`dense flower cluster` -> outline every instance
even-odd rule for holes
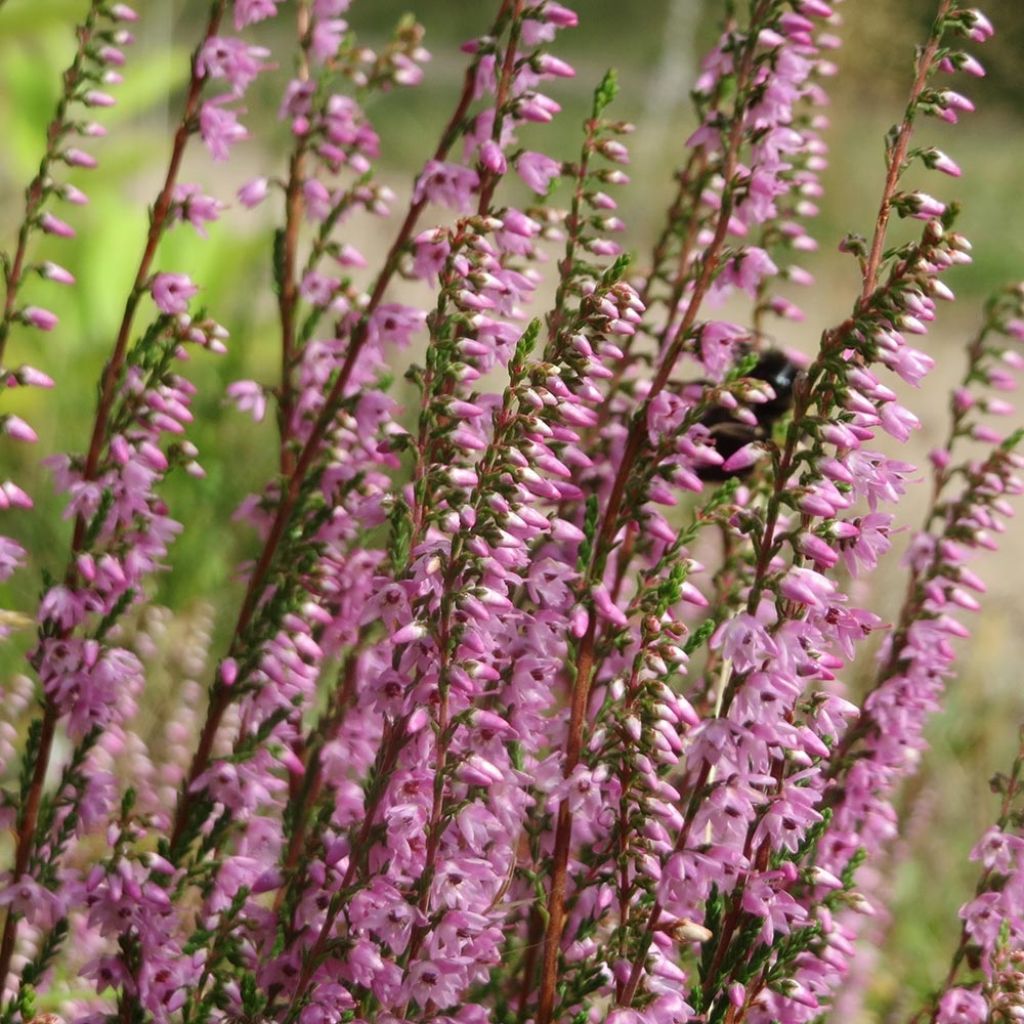
[[[0,1022],[30,1022],[45,998],[67,1020],[204,1024],[208,1021],[681,1024],[686,1021],[804,1024],[830,1012],[851,982],[862,921],[884,897],[869,866],[896,833],[895,790],[915,770],[927,717],[938,709],[982,581],[966,564],[975,549],[992,547],[1020,487],[1018,441],[991,428],[1024,360],[1024,291],[1009,288],[991,301],[951,404],[949,439],[933,453],[933,499],[906,552],[907,597],[880,650],[875,681],[861,702],[846,688],[867,639],[888,625],[864,603],[865,585],[893,547],[899,504],[918,472],[877,445],[906,442],[919,420],[890,384],[921,385],[935,359],[914,345],[953,294],[942,275],[970,258],[951,204],[903,185],[911,164],[957,177],[954,159],[913,139],[923,115],[954,123],[972,104],[939,76],[984,71],[959,45],[992,35],[986,17],[956,0],[939,0],[902,120],[888,135],[883,192],[871,236],[844,239],[862,278],[851,312],[803,361],[769,347],[767,318],[804,315],[776,286],[813,280],[803,267],[825,159],[825,88],[839,15],[827,0],[753,0],[742,18],[733,8],[693,88],[698,124],[682,152],[674,196],[646,268],[624,257],[618,203],[632,125],[611,118],[616,76],[602,79],[572,160],[542,151],[559,81],[575,73],[555,50],[578,15],[554,0],[501,0],[488,30],[462,47],[469,61],[453,113],[402,200],[377,175],[381,144],[368,101],[418,84],[429,56],[412,18],[376,49],[357,39],[351,0],[215,0],[195,49],[166,172],[99,393],[88,449],[47,459],[73,525],[69,553],[41,591],[26,673],[6,684],[0,736],[0,821],[14,837],[0,880]],[[179,529],[160,489],[170,471],[204,476],[188,434],[195,386],[179,368],[193,346],[222,353],[228,331],[195,305],[203,283],[158,263],[160,239],[179,222],[204,236],[228,205],[178,175],[186,149],[199,140],[213,161],[228,161],[260,120],[245,109],[281,68],[282,165],[235,184],[242,209],[281,202],[271,250],[280,371],[275,381],[235,380],[225,390],[241,412],[276,421],[278,473],[237,512],[252,529],[253,552],[225,648],[209,653],[211,625],[154,608],[150,588]],[[984,870],[946,986],[927,1010],[941,1024],[1020,1016],[1024,930],[1018,764],[1002,783],[1003,815],[974,851]],[[54,315],[17,298],[26,271],[71,284],[63,267],[25,263],[31,233],[71,233],[44,205],[82,194],[51,179],[51,165],[93,166],[67,138],[100,133],[70,118],[71,105],[104,106],[130,9],[92,0],[12,258],[8,258],[0,356],[12,324],[52,330]],[[180,705],[148,744],[132,723],[169,677]],[[354,242],[361,217],[391,241],[378,268]],[[391,393],[391,372],[410,352],[411,409]],[[250,26],[275,19],[280,55],[250,40]],[[892,244],[891,216],[923,222],[911,242]],[[13,574],[25,552],[0,540],[0,575]],[[8,385],[51,383],[26,366],[3,374]],[[30,503],[15,483],[2,484],[0,507]],[[6,415],[6,434],[32,441],[29,425]]]

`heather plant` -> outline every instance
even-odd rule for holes
[[[615,117],[616,74],[599,81],[572,159],[548,156],[560,80],[574,75],[557,41],[578,15],[553,0],[501,0],[464,48],[466,69],[447,124],[404,194],[382,182],[372,108],[419,84],[429,57],[411,15],[382,47],[364,44],[352,0],[213,0],[197,34],[170,148],[96,397],[92,431],[78,452],[45,454],[71,526],[68,551],[51,553],[37,606],[7,611],[4,626],[34,632],[23,671],[3,681],[0,1020],[112,1021],[449,1022],[796,1024],[841,1016],[865,980],[855,961],[866,918],[886,915],[883,866],[899,825],[896,794],[917,768],[926,725],[955,679],[956,644],[986,585],[968,563],[1003,530],[1020,483],[1019,433],[995,428],[1024,359],[1024,286],[1004,287],[986,305],[927,472],[902,459],[935,358],[913,345],[953,295],[944,272],[971,259],[954,204],[908,185],[920,172],[960,176],[955,159],[918,138],[923,118],[953,123],[972,108],[959,80],[985,72],[970,49],[993,34],[985,15],[954,0],[941,0],[916,56],[905,110],[887,138],[875,223],[841,240],[860,277],[848,314],[807,358],[775,347],[775,325],[803,316],[782,284],[806,285],[826,145],[825,88],[841,21],[826,0],[728,0],[693,91],[697,129],[679,146],[674,192],[649,256],[631,257],[617,198],[627,185],[631,125]],[[266,242],[275,315],[274,379],[223,382],[238,413],[274,423],[276,474],[236,512],[250,536],[242,596],[221,643],[207,614],[156,605],[153,588],[180,527],[164,496],[165,479],[182,471],[204,487],[201,455],[189,438],[196,392],[187,364],[251,342],[196,302],[203,283],[165,258],[168,231],[197,231],[230,215],[213,185],[181,180],[188,150],[238,169],[254,103],[277,87],[287,139],[261,174],[238,170],[231,216],[273,203],[276,226]],[[96,168],[89,109],[109,106],[137,14],[126,5],[90,0],[4,268],[0,357],[31,349],[35,331],[60,332],[55,314],[22,298],[29,276],[74,286],[73,271],[33,256],[39,235],[71,236],[81,192],[63,181],[65,167]],[[1019,1019],[1024,1010],[1024,836],[1021,832],[1022,755],[993,785],[1002,802],[973,856],[983,865],[977,892],[949,928],[949,977],[917,1017],[952,1024]],[[906,593],[891,623],[881,616],[870,582],[901,553]],[[897,544],[898,513],[910,488],[928,489],[925,520]],[[13,480],[0,487],[7,531],[33,502]],[[54,385],[38,369],[3,369],[5,387]],[[21,544],[2,540],[2,575],[26,572]],[[379,263],[359,250],[367,221],[386,243]],[[24,418],[2,414],[11,441],[36,439]],[[256,23],[277,21],[276,52],[256,41]],[[138,724],[160,704],[159,729]],[[850,685],[873,664],[866,690]]]

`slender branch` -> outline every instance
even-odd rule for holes
[[[499,143],[504,122],[504,109],[513,80],[518,46],[522,23],[523,0],[512,0],[511,27],[496,91],[494,119],[492,129],[492,138]],[[500,179],[500,175],[492,172],[486,172],[481,185],[478,207],[478,215],[483,216],[488,212],[495,189]]]
[[[15,305],[24,274],[28,243],[39,211],[47,195],[51,166],[59,156],[58,149],[67,132],[67,112],[82,73],[82,65],[88,46],[92,40],[95,22],[102,0],[91,0],[90,9],[84,21],[77,28],[78,44],[72,61],[62,76],[63,89],[53,117],[46,130],[46,148],[37,173],[26,189],[23,221],[19,228],[14,256],[9,266],[5,266],[5,300],[0,327],[0,365],[2,365],[7,341],[15,312]]]
[[[905,161],[913,130],[913,124],[917,104],[933,68],[937,51],[941,42],[943,31],[943,22],[954,0],[941,0],[928,42],[918,57],[917,71],[903,119],[887,156],[887,175],[877,216],[867,262],[864,270],[861,303],[865,302],[875,290],[882,261],[887,230],[897,186],[905,167]]]
[[[297,277],[298,249],[304,204],[303,187],[308,134],[302,134],[297,140],[289,161],[289,170],[285,193],[285,225],[283,231],[283,248],[278,299],[278,307],[281,330],[281,376],[278,395],[278,408],[280,443],[280,467],[282,475],[288,476],[293,467],[293,454],[290,444],[294,399],[293,373],[298,355],[295,349],[295,316],[299,290]],[[309,51],[311,46],[311,18],[308,0],[300,0],[296,9],[296,28],[299,41],[298,75],[299,81],[308,81],[310,73]]]

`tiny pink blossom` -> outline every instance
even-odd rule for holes
[[[41,330],[48,331],[52,330],[59,321],[57,316],[49,310],[34,306],[28,306],[21,311],[20,317],[24,322]]]
[[[249,25],[273,17],[277,14],[277,5],[283,0],[235,0],[234,7],[234,21],[236,30],[240,30]]]
[[[33,503],[30,497],[17,485],[11,481],[4,481],[0,486],[0,509],[7,509],[13,507],[29,509],[33,507]]]
[[[179,183],[174,190],[174,204],[172,217],[188,221],[202,238],[208,237],[205,225],[218,219],[223,206],[218,200],[203,194],[200,185]]]
[[[431,160],[425,166],[416,184],[413,197],[417,202],[427,200],[463,212],[468,212],[471,207],[473,194],[479,187],[479,177],[475,171],[462,165]]]
[[[33,443],[38,440],[37,434],[27,422],[12,413],[1,418],[3,432],[14,439],[26,442]]]
[[[248,380],[241,380],[229,384],[226,390],[227,394],[233,399],[238,409],[244,412],[249,411],[254,421],[258,422],[263,419],[266,409],[266,395],[264,389],[254,381]]]
[[[253,208],[258,205],[267,197],[269,190],[269,180],[265,177],[258,177],[244,184],[238,191],[237,196],[242,205],[248,208]]]
[[[545,76],[570,78],[575,76],[575,70],[566,62],[548,53],[542,53],[534,60],[534,66],[538,73]]]
[[[72,285],[75,283],[75,278],[70,272],[63,267],[51,261],[45,261],[39,268],[39,272],[41,276],[48,280],[63,284]]]
[[[87,205],[89,201],[87,195],[75,186],[65,183],[57,189],[57,193],[62,199],[75,205]]]
[[[41,229],[46,233],[56,235],[60,237],[69,238],[75,237],[75,231],[67,224],[55,216],[48,212],[44,212],[39,221]]]
[[[244,126],[238,121],[236,112],[222,105],[222,98],[205,102],[200,111],[200,131],[204,142],[215,161],[227,160],[232,145],[247,138],[248,133]]]
[[[500,146],[497,142],[489,139],[480,146],[480,161],[485,170],[492,174],[501,175],[507,171],[507,162]]]
[[[9,912],[22,915],[31,923],[43,929],[51,928],[65,913],[66,901],[49,889],[41,885],[28,875],[22,875],[16,882],[8,884],[0,893],[0,906],[8,906]]]
[[[79,149],[72,147],[64,151],[61,155],[63,160],[70,166],[92,169],[97,168],[97,161],[93,156]]]
[[[162,273],[155,276],[151,284],[151,293],[155,303],[160,311],[169,315],[177,315],[187,312],[189,299],[198,293],[198,289],[187,275],[171,273]]]

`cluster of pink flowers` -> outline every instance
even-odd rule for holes
[[[54,386],[48,375],[30,365],[6,366],[9,333],[16,323],[50,333],[58,324],[58,317],[48,308],[22,301],[22,288],[33,275],[61,285],[74,285],[74,274],[54,261],[31,262],[30,245],[35,235],[42,234],[71,239],[76,235],[73,226],[53,211],[62,203],[80,205],[88,202],[87,194],[70,182],[56,179],[75,169],[93,170],[99,165],[95,157],[79,146],[84,140],[103,137],[107,131],[99,121],[78,119],[94,110],[114,106],[115,98],[104,90],[121,82],[120,67],[126,62],[123,48],[132,43],[132,34],[123,25],[136,21],[136,12],[125,4],[91,0],[87,16],[77,28],[77,44],[72,61],[63,74],[61,95],[57,110],[46,131],[47,145],[37,174],[25,189],[25,203],[14,249],[3,258],[5,300],[0,321],[0,377],[5,388]],[[6,580],[24,562],[26,551],[12,537],[0,536],[0,581]],[[17,414],[0,413],[0,432],[13,440],[32,443],[38,439],[34,429]],[[0,509],[33,508],[32,498],[12,480],[0,482]],[[0,625],[0,639],[8,634],[7,624]]]
[[[14,839],[0,882],[0,1024],[29,1024],[42,992],[63,1018],[90,1021],[481,1024],[488,1022],[803,1024],[827,1015],[848,982],[862,921],[881,897],[868,863],[895,834],[894,790],[915,768],[925,726],[952,675],[960,610],[976,610],[984,583],[965,563],[1004,527],[1023,460],[986,417],[1007,413],[1024,334],[1024,291],[1010,288],[991,301],[950,408],[950,437],[932,456],[934,497],[906,555],[909,594],[881,651],[875,684],[859,706],[844,687],[865,640],[888,624],[853,599],[889,553],[914,466],[874,449],[877,436],[903,444],[919,422],[884,375],[918,388],[935,360],[913,345],[954,295],[942,277],[971,251],[943,200],[902,186],[911,163],[957,177],[951,156],[912,144],[920,116],[953,122],[972,105],[938,76],[984,71],[961,41],[984,42],[992,26],[959,0],[939,0],[903,118],[888,138],[888,170],[871,237],[844,239],[862,278],[851,312],[807,359],[770,349],[766,318],[804,315],[774,287],[813,280],[804,267],[825,155],[825,91],[838,16],[827,0],[756,0],[725,25],[694,86],[697,120],[649,266],[631,266],[617,209],[632,125],[611,118],[616,76],[603,78],[571,161],[530,148],[558,113],[557,83],[575,72],[554,50],[578,15],[553,0],[501,0],[489,29],[463,47],[469,62],[452,116],[402,199],[376,176],[382,144],[365,99],[419,84],[427,58],[422,28],[406,18],[376,50],[357,40],[351,0],[214,0],[196,49],[166,172],[100,391],[87,451],[48,459],[74,529],[67,557],[43,589],[26,673],[5,686],[0,817]],[[195,388],[178,367],[193,346],[221,353],[228,331],[193,305],[202,283],[156,265],[160,238],[179,221],[203,236],[229,205],[177,176],[185,150],[197,137],[217,162],[254,133],[253,82],[294,67],[281,86],[286,158],[236,190],[241,208],[281,201],[272,258],[280,378],[226,384],[227,395],[256,421],[276,412],[278,473],[238,511],[253,533],[243,596],[200,699],[206,652],[160,661],[169,620],[147,595],[179,528],[159,489],[173,469],[204,477],[188,434]],[[985,882],[968,905],[950,979],[927,1012],[944,1024],[1020,1015],[1024,917],[1016,765],[998,824],[977,847]],[[49,163],[92,164],[66,143],[69,103],[108,104],[92,86],[118,64],[128,8],[93,0],[7,277],[0,354],[11,324],[54,328],[53,314],[18,302],[29,232],[69,233],[42,204],[80,194],[50,180]],[[168,674],[181,705],[150,746],[133,724]],[[276,18],[279,43],[294,25],[294,51],[277,54],[248,40],[248,26]],[[393,240],[377,269],[353,241],[366,218]],[[389,383],[406,351],[425,353],[406,372],[418,398],[402,410]],[[923,221],[918,238],[894,248],[887,234],[892,215]],[[4,579],[25,556],[14,541],[0,541]],[[708,318],[727,298],[748,311],[735,321]],[[25,367],[5,374],[9,385],[51,383]],[[5,483],[0,505],[28,504],[17,485]],[[6,416],[6,434],[31,440],[28,424]],[[43,263],[41,276],[69,283],[68,271]]]

